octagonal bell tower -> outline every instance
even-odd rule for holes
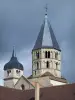
[[[47,10],[46,8],[46,12],[43,24],[42,25],[38,36],[36,42],[32,51],[32,75],[33,77],[37,77],[42,75],[47,72],[48,72],[54,76],[61,78],[61,51],[55,36],[52,28],[50,23],[49,23],[47,14]]]

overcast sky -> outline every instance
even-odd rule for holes
[[[24,71],[25,76],[27,76],[31,74],[32,63],[31,51],[34,45],[42,23],[44,18],[45,10],[44,8],[47,3],[48,5],[48,18],[54,31],[54,32],[59,44],[62,51],[62,75],[70,82],[75,82],[75,0],[0,0],[0,75],[1,83],[2,85],[3,73],[3,67],[5,63],[9,61],[12,53],[13,46],[15,46],[17,56],[19,61],[23,64],[25,71]]]

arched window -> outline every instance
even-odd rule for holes
[[[8,77],[10,75],[11,71],[12,70],[7,70]]]
[[[20,72],[20,70],[16,70],[16,73],[19,74]]]
[[[22,91],[23,90],[25,90],[25,87],[23,83],[21,86]]]
[[[47,51],[45,51],[45,58],[47,58]]]
[[[36,76],[36,72],[35,70],[35,74]]]
[[[58,59],[58,53],[56,51],[55,55],[55,59]]]
[[[38,60],[39,58],[39,52],[36,52],[36,56]]]
[[[48,58],[50,58],[50,51],[48,51]]]
[[[39,63],[37,61],[37,69],[39,69]]]
[[[58,63],[56,61],[56,68],[58,71]]]
[[[49,68],[49,61],[46,62],[46,67]]]

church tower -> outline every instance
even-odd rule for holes
[[[7,87],[14,88],[14,86],[18,80],[23,74],[23,69],[24,71],[23,65],[20,63],[19,62],[17,59],[16,55],[15,57],[14,49],[13,48],[12,56],[9,62],[5,64],[4,69],[4,86]]]
[[[46,7],[46,12],[43,24],[42,25],[38,36],[35,44],[33,49],[32,50],[32,76],[34,77],[38,77],[42,75],[47,72],[53,75],[53,76],[61,78],[61,51],[55,36],[52,28],[51,25],[48,20],[47,12],[47,8]]]

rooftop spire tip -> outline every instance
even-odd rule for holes
[[[15,46],[13,46],[13,48],[12,57],[16,56],[14,55],[15,53]]]
[[[47,15],[48,8],[48,4],[46,4],[45,9],[46,13],[44,14]]]

